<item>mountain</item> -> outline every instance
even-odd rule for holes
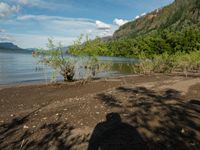
[[[8,42],[0,42],[0,51],[7,52],[15,52],[19,53],[17,52],[22,53],[32,53],[33,50],[29,50],[23,49],[12,43]]]
[[[8,42],[4,42],[6,43],[0,43],[0,49],[22,49],[17,46],[18,45],[13,45],[15,44]]]
[[[200,0],[175,0],[173,3],[165,7],[156,10],[141,17],[134,21],[130,22],[122,26],[115,32],[113,36],[114,38],[133,37],[155,31],[164,29],[169,28],[173,30],[178,30],[184,27],[185,26],[193,24],[199,24],[200,20]]]

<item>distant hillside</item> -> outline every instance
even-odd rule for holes
[[[33,50],[29,50],[23,49],[12,43],[8,42],[4,42],[0,43],[0,51],[7,52],[16,52],[19,53],[17,52],[22,53],[32,53]]]
[[[4,43],[0,43],[0,49],[22,49],[12,43],[6,42]]]
[[[195,24],[199,24],[200,20],[200,0],[175,0],[173,3],[165,7],[156,10],[144,16],[143,16],[136,20],[128,23],[122,26],[115,32],[113,36],[114,38],[133,37],[155,31],[156,30],[160,30],[168,28],[175,30],[179,30],[185,26]]]

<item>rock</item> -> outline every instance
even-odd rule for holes
[[[183,130],[182,128],[181,133],[184,134],[185,132],[184,128]]]
[[[24,129],[28,129],[29,127],[25,125],[23,127]]]

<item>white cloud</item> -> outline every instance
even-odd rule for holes
[[[90,19],[80,18],[70,18],[55,16],[39,15],[22,15],[24,16],[19,16],[18,15],[17,20],[24,21],[32,20],[43,21],[76,21],[87,22],[94,23],[94,21]]]
[[[0,2],[0,19],[5,18],[14,13],[17,13],[19,10],[20,9],[19,6],[11,6],[6,3],[2,2]]]
[[[51,20],[55,19],[59,20],[57,19],[64,19],[61,17],[54,16],[56,17],[52,16],[40,15],[25,15],[21,16],[19,16],[18,15],[17,20],[25,21],[28,20],[36,20],[40,21],[45,20]]]
[[[97,20],[96,23],[96,28],[100,30],[102,30],[111,29],[111,25],[105,23],[101,21]]]
[[[39,7],[43,7],[46,3],[47,6],[50,2],[46,2],[42,0],[13,0],[17,3],[23,5],[35,6]]]
[[[143,13],[140,15],[141,17],[146,15],[146,13]]]
[[[134,18],[137,19],[141,17],[139,15]]]
[[[7,32],[3,29],[0,29],[0,33],[2,33]]]
[[[90,38],[92,39],[96,37],[97,36],[101,37],[108,36],[112,35],[117,28],[117,26],[115,25],[111,25],[104,23],[103,22],[85,18],[71,18],[55,16],[37,15],[22,15],[24,16],[19,16],[15,19],[13,19],[11,23],[7,20],[2,23],[2,25],[9,27],[15,26],[15,30],[13,31],[24,31],[22,32],[12,32],[13,39],[15,39],[15,43],[21,47],[23,48],[38,47],[43,47],[43,49],[46,45],[48,37],[54,37],[55,40],[60,41],[65,45],[70,45],[73,41],[75,39],[82,34],[89,34]],[[97,27],[98,24],[98,29]],[[33,41],[34,38],[34,43]]]
[[[6,30],[2,29],[0,29],[0,42],[12,42],[13,40],[12,36],[7,33]]]
[[[74,10],[79,8],[74,7],[69,3],[60,2],[48,0],[11,0],[20,5],[25,5],[29,7],[35,7],[39,8],[52,10],[57,11],[58,9],[61,10]]]
[[[109,30],[99,33],[99,35],[97,36],[101,37],[112,36],[114,34]]]
[[[26,5],[29,3],[29,0],[18,0],[19,4]]]
[[[135,17],[135,19],[139,19],[141,17],[145,16],[146,14],[147,13],[142,13],[142,14]]]
[[[128,22],[130,22],[128,20],[118,19],[116,19],[118,18],[114,19],[113,23],[119,26],[121,26],[127,23]]]
[[[63,33],[68,32],[73,32],[73,33],[75,36],[78,31],[79,33],[79,34],[87,32],[87,30],[91,29],[95,29],[96,27],[95,21],[90,19],[80,18],[70,18],[55,16],[37,15],[23,15],[25,16],[21,16],[17,17],[17,20],[26,24],[27,22],[31,22],[32,24],[36,23],[42,27],[43,27],[43,32],[50,32],[52,33],[57,32],[57,33],[61,32]]]

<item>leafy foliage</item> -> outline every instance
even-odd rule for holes
[[[141,54],[139,63],[133,65],[133,66],[135,73],[149,74],[154,73],[166,73],[179,72],[183,72],[187,77],[188,73],[188,72],[195,73],[200,73],[200,51],[192,51],[194,52],[186,53],[178,53],[171,55],[167,53],[165,53],[158,55],[154,55],[151,60],[146,57],[145,55],[142,55]]]
[[[155,32],[146,35],[135,37],[137,38],[129,38],[117,39],[105,42],[98,38],[94,40],[90,40],[86,41],[83,45],[81,42],[76,42],[79,44],[75,44],[75,46],[71,48],[69,52],[75,55],[86,55],[93,56],[91,55],[100,56],[107,56],[128,57],[139,58],[139,56],[144,52],[146,56],[150,58],[154,55],[163,54],[163,53],[174,54],[181,52],[188,53],[193,51],[200,50],[200,29],[199,25],[194,25],[192,26],[188,26],[179,31],[172,31],[168,29],[163,30]]]
[[[64,56],[66,56],[64,51],[62,50],[62,46],[59,42],[58,46],[54,44],[52,39],[48,39],[48,43],[47,46],[48,50],[41,49],[36,51],[36,55],[35,56],[40,58],[39,64],[40,63],[41,63],[51,67],[52,68],[56,71],[60,73],[64,78],[64,81],[71,80],[73,79],[74,75],[75,59],[67,57]],[[55,74],[54,72],[53,74]]]
[[[95,57],[100,54],[105,54],[106,56],[106,43],[104,43],[101,39],[97,37],[95,40],[91,40],[87,34],[85,38],[85,40],[83,35],[81,35],[75,42],[74,40],[74,44],[70,47],[68,51],[72,54],[78,56],[85,56],[83,55],[91,56]],[[83,44],[82,41],[85,41]]]

